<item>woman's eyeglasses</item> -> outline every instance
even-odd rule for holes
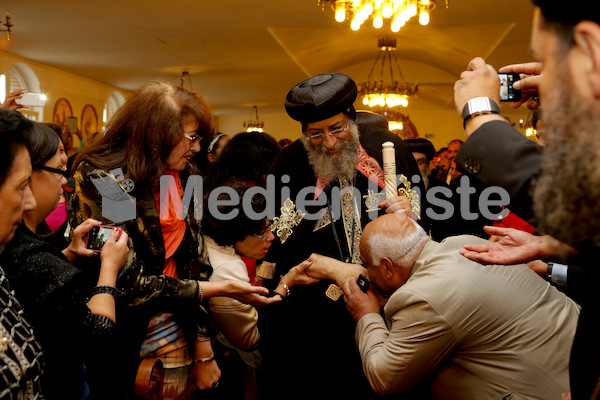
[[[190,145],[192,145],[197,142],[202,138],[200,137],[202,136],[198,135],[194,137],[193,137],[189,135],[184,132],[183,134],[185,138],[189,140],[190,141]]]
[[[271,225],[270,223],[263,233],[259,234],[254,234],[252,235],[266,242],[268,239],[269,235],[271,232]]]
[[[43,165],[39,166],[36,166],[33,168],[45,170],[51,172],[58,174],[60,180],[61,179],[63,178],[68,179],[68,173],[66,169],[59,169],[50,167]]]

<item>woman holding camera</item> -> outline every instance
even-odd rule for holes
[[[199,150],[199,139],[212,133],[212,113],[207,103],[200,95],[167,82],[155,81],[141,86],[115,114],[102,137],[93,142],[79,154],[74,164],[75,191],[70,204],[73,227],[91,217],[105,221],[118,219],[133,241],[130,256],[118,284],[126,292],[122,303],[118,304],[122,317],[118,326],[119,347],[102,369],[111,373],[105,379],[98,375],[99,387],[111,391],[104,394],[104,398],[125,398],[134,386],[140,362],[145,359],[160,359],[165,369],[164,398],[176,398],[187,386],[208,389],[217,386],[221,373],[215,361],[211,345],[211,324],[205,300],[214,296],[230,296],[247,303],[268,304],[279,299],[264,297],[268,290],[237,281],[207,282],[212,272],[198,220],[193,209],[181,220],[183,188],[201,187],[196,168],[189,162]]]
[[[41,382],[42,392],[47,399],[84,399],[89,392],[85,376],[85,357],[100,357],[114,329],[116,317],[114,296],[117,292],[115,288],[118,270],[124,265],[128,253],[127,236],[124,232],[117,241],[117,231],[112,232],[100,255],[101,267],[97,281],[87,281],[81,271],[69,262],[65,254],[40,238],[35,233],[36,228],[56,206],[65,180],[65,174],[60,155],[58,136],[48,127],[34,122],[33,130],[24,133],[31,160],[32,173],[29,184],[36,204],[23,212],[23,221],[18,227],[14,236],[1,255],[1,261],[12,288],[23,307],[45,354],[46,366]],[[88,220],[74,231],[72,243],[65,252],[73,259],[78,255],[89,256],[94,253],[85,248],[84,235],[101,222]]]

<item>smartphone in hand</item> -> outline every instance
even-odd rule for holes
[[[504,102],[511,102],[518,101],[521,97],[521,90],[515,90],[513,87],[514,82],[520,80],[520,74],[512,72],[510,73],[498,73],[501,84],[500,91],[500,100]]]
[[[87,236],[86,248],[98,253],[99,253],[107,240],[110,234],[115,227],[113,226],[107,226],[101,225],[95,227],[91,229]],[[117,241],[120,236],[122,231],[120,227],[118,230]]]
[[[368,290],[370,282],[368,278],[365,275],[361,274],[360,274],[357,280],[357,283],[363,293],[366,293]]]

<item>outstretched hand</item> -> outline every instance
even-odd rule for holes
[[[301,285],[310,285],[319,282],[319,279],[314,278],[308,275],[307,270],[312,264],[312,258],[304,261],[296,266],[290,269],[286,275],[286,282],[290,288],[291,287]]]
[[[264,297],[269,293],[268,289],[260,286],[255,286],[239,281],[231,280],[227,282],[229,289],[226,295],[240,301],[241,302],[255,306],[265,306],[282,300],[280,296]]]
[[[312,253],[309,258],[312,262],[304,271],[309,277],[321,280],[331,280],[341,287],[348,277],[352,277],[356,280],[359,275],[365,272],[365,268],[359,264],[346,263],[336,259],[314,253]]]
[[[504,228],[489,226],[485,226],[484,230],[491,235],[499,236],[500,240],[488,244],[478,245],[472,245],[466,244],[460,253],[467,258],[481,263],[506,265],[527,262],[539,258],[543,256],[541,238],[533,235],[526,232],[511,228]]]

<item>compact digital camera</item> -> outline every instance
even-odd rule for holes
[[[22,94],[22,97],[15,100],[17,104],[24,106],[44,107],[46,100],[46,94],[32,93],[27,92]]]

